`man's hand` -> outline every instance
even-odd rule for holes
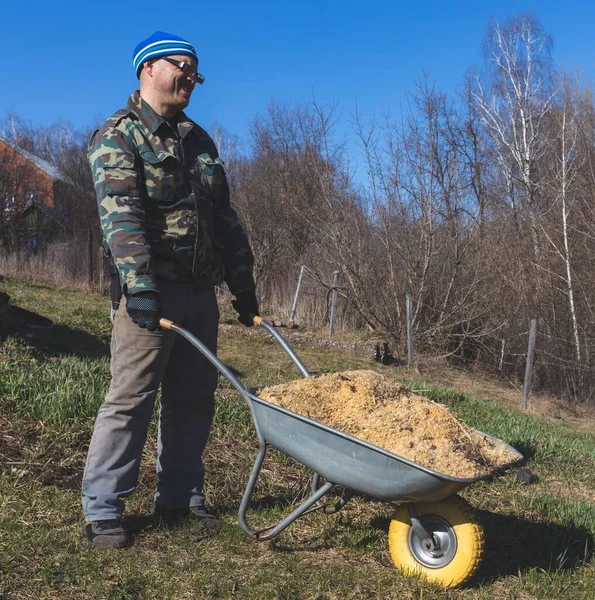
[[[247,327],[251,327],[253,324],[253,316],[259,316],[259,308],[257,298],[254,290],[250,290],[238,293],[235,300],[232,300],[232,305],[238,314],[238,320]]]
[[[160,306],[159,293],[150,291],[152,292],[142,292],[128,296],[127,299],[126,309],[133,322],[142,328],[145,328],[150,331],[154,331],[158,328],[160,316]]]

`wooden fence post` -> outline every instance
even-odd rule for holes
[[[335,271],[333,275],[332,293],[331,310],[330,322],[329,337],[333,337],[332,336],[334,332],[334,328],[336,313],[336,305],[338,290],[338,281],[339,271]]]
[[[406,306],[407,328],[407,337],[408,359],[408,366],[413,366],[414,359],[413,352],[412,322],[413,311],[412,308],[412,298],[410,294],[407,294],[406,299]]]
[[[528,398],[530,391],[532,379],[534,354],[535,349],[536,329],[536,319],[531,319],[529,341],[525,376],[522,397],[523,410],[528,408]]]
[[[297,308],[298,300],[304,272],[306,266],[302,265],[299,276],[294,298],[292,307],[289,319],[290,326],[294,324]]]
[[[503,365],[504,356],[505,346],[505,339],[502,339],[501,346],[501,354],[499,366],[499,370],[502,371]]]

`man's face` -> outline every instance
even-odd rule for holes
[[[150,74],[149,83],[154,93],[158,95],[160,102],[176,110],[182,110],[188,106],[195,84],[184,72],[182,69],[162,59],[156,59],[148,66]],[[173,55],[168,57],[176,61],[190,64],[195,73],[197,69],[197,61],[192,57],[184,55]]]

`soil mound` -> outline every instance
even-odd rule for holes
[[[450,412],[447,407],[412,393],[408,388],[399,385],[373,371],[361,370],[316,376],[258,390],[257,395],[270,402],[339,430],[441,473],[458,478],[469,478],[493,472],[497,467],[515,460],[516,456],[505,448],[497,447],[489,440],[472,429]]]

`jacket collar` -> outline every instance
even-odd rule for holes
[[[160,127],[168,122],[160,115],[155,112],[155,111],[148,103],[144,101],[140,95],[140,91],[136,90],[130,97],[127,104],[127,108],[132,111],[152,134],[155,134]],[[182,110],[176,117],[177,130],[182,140],[196,125],[192,120],[187,117],[185,113]]]

